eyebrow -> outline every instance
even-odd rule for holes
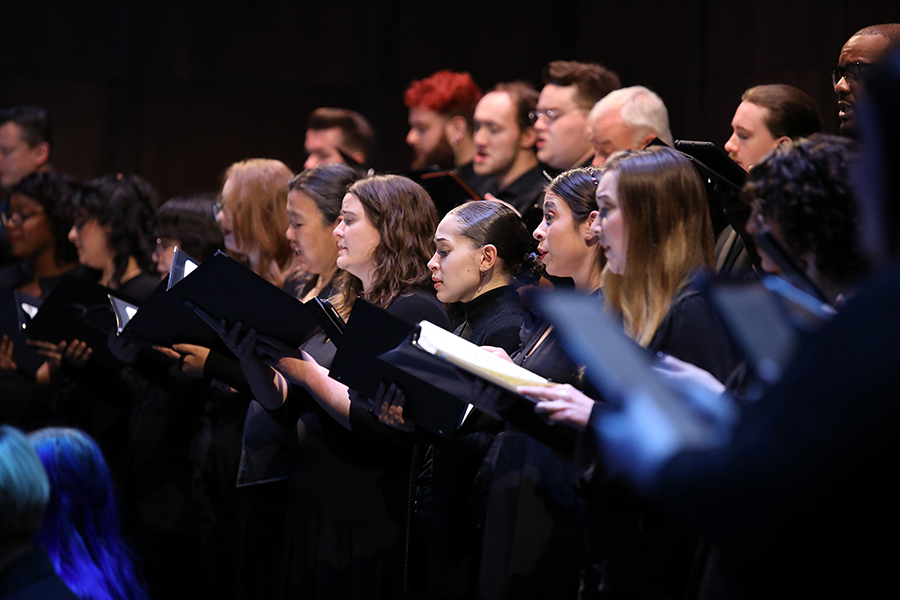
[[[445,242],[449,240],[448,239],[443,237],[435,237],[434,240],[435,242],[439,242],[441,241]]]
[[[555,209],[556,207],[554,202],[552,201],[547,201],[544,202],[542,207],[550,209]]]

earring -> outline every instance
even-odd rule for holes
[[[486,269],[480,269],[479,272],[481,278],[482,278],[486,277],[487,271]]]
[[[588,240],[589,240],[594,236],[590,233],[589,233],[585,235],[585,239]]]

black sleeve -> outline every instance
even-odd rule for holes
[[[431,294],[422,291],[418,291],[412,294],[396,298],[387,309],[389,313],[410,323],[417,323],[423,319],[449,330],[452,330],[452,323],[443,305]]]
[[[417,323],[422,320],[426,320],[449,330],[453,327],[448,315],[442,304],[432,295],[425,292],[419,291],[412,294],[396,298],[387,309],[390,313],[411,323]],[[350,389],[350,416],[351,430],[355,433],[359,433],[374,441],[385,443],[395,443],[411,439],[409,434],[397,430],[381,423],[370,409],[366,407],[367,400]]]
[[[217,379],[237,390],[242,396],[252,397],[252,393],[238,361],[227,357],[211,350],[204,365],[204,376]]]
[[[723,326],[704,297],[698,293],[693,293],[673,304],[670,311],[650,345],[651,350],[660,351],[708,371],[721,381],[725,382],[741,361],[740,354],[727,335]]]

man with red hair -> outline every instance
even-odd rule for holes
[[[444,168],[458,168],[463,179],[470,181],[474,175],[472,163],[475,153],[473,138],[473,121],[475,108],[483,93],[468,73],[457,73],[444,69],[422,80],[412,82],[405,92],[404,99],[409,111],[409,131],[406,140],[414,152],[412,169],[422,169],[435,165]]]

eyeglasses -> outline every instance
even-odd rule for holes
[[[216,218],[218,214],[224,210],[225,209],[225,205],[222,201],[218,201],[214,203],[213,208],[213,217]]]
[[[530,122],[534,125],[538,120],[542,118],[546,119],[547,123],[551,124],[568,112],[552,108],[550,109],[542,110],[538,109],[532,110],[528,114]]]
[[[44,214],[42,210],[29,213],[13,212],[3,213],[1,219],[4,226],[9,225],[13,225],[17,228],[21,227],[24,222],[34,217]]]
[[[832,71],[832,79],[835,88],[842,79],[846,78],[848,82],[858,82],[865,70],[872,66],[871,64],[857,61],[843,67],[837,66]]]

